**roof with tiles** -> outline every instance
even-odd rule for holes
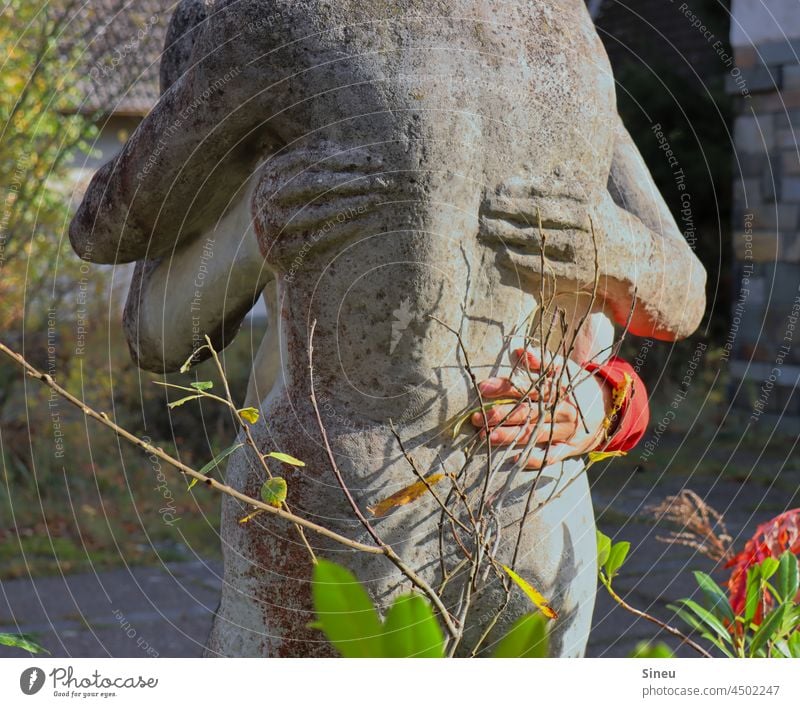
[[[178,0],[93,0],[79,4],[79,8],[69,16],[63,34],[66,46],[80,47],[79,67],[82,77],[80,85],[85,98],[78,110],[82,111],[134,116],[146,114],[157,101],[159,94],[159,66],[168,24]]]

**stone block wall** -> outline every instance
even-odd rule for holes
[[[734,136],[733,209],[734,283],[732,323],[724,348],[730,364],[737,407],[748,409],[752,423],[769,414],[800,418],[800,396],[794,393],[800,377],[800,10],[796,0],[775,0],[767,4],[736,0],[732,4],[731,40],[735,63],[727,77],[727,89],[734,98]]]

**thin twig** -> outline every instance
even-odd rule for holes
[[[469,355],[460,333],[456,330],[441,320],[431,314],[429,318],[437,322],[455,335],[460,349],[464,358],[464,363],[465,369],[469,377],[478,400],[478,403],[481,410],[485,410],[483,396],[480,390],[477,379],[471,366]],[[485,439],[487,447],[486,467],[486,475],[477,515],[479,519],[482,517],[490,480],[493,468],[492,461],[492,456],[491,433],[488,427],[488,422],[485,414],[483,420],[484,430],[486,437]]]
[[[157,447],[145,442],[111,420],[107,414],[96,411],[58,385],[51,376],[38,370],[19,354],[0,343],[0,352],[22,366],[30,377],[40,380],[60,396],[81,410],[84,415],[93,419],[112,430],[120,437],[143,450],[169,464],[185,475],[198,480],[207,486],[232,497],[246,504],[289,522],[294,523],[345,546],[358,551],[378,555],[386,554],[383,548],[377,547],[354,541],[331,530],[303,518],[250,497],[191,468]]]
[[[634,615],[656,624],[664,630],[676,637],[704,657],[709,658],[713,657],[711,654],[679,630],[649,614],[633,607],[620,597],[615,592],[605,578],[600,578],[611,598],[623,608]]]
[[[255,440],[249,425],[240,416],[229,386],[225,372],[220,359],[208,335],[205,335],[206,344],[211,353],[224,387],[228,405],[234,411],[234,415],[239,425],[245,433],[249,446],[254,450],[262,468],[270,480],[274,477]],[[307,539],[301,526],[297,525],[295,527],[314,564],[318,561],[316,555]],[[285,500],[281,505],[287,512],[292,513],[291,509]],[[221,398],[199,391],[203,394],[221,400]]]

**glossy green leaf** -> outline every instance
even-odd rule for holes
[[[689,599],[682,599],[677,602],[698,617],[702,624],[710,629],[722,640],[727,643],[731,643],[732,641],[729,631],[727,629],[716,616],[693,600]]]
[[[673,611],[687,624],[693,629],[704,636],[708,636],[710,640],[717,641],[711,635],[700,620],[695,616],[679,606],[672,604],[668,604],[667,608]]]
[[[777,574],[773,583],[782,601],[795,598],[798,592],[798,586],[800,583],[800,576],[797,557],[790,551],[786,551],[780,556]]]
[[[761,563],[761,576],[764,581],[769,580],[775,573],[778,569],[780,564],[778,559],[771,557],[766,557]]]
[[[383,656],[395,658],[413,657],[436,658],[444,658],[444,640],[441,630],[428,601],[419,595],[409,594],[397,598],[388,612],[383,629]]]
[[[610,550],[608,558],[605,564],[605,568],[606,574],[609,580],[613,579],[626,560],[630,547],[630,543],[626,541],[613,544]]]
[[[782,632],[787,634],[797,629],[800,634],[800,607],[790,601],[785,603],[787,603],[787,607],[782,628]]]
[[[707,608],[718,618],[723,621],[727,621],[732,625],[735,621],[735,615],[730,603],[727,595],[717,583],[707,574],[699,571],[695,571],[694,575],[697,582],[702,591],[707,603]]]
[[[796,631],[788,637],[787,642],[790,654],[794,658],[800,658],[800,631]]]
[[[209,390],[213,388],[213,381],[196,381],[189,383],[191,387],[197,389],[195,390],[202,391]]]
[[[547,632],[547,621],[541,613],[531,613],[518,619],[507,634],[500,642],[492,656],[496,658],[547,658],[549,651],[549,638]]]
[[[666,607],[675,612],[681,619],[701,636],[710,642],[728,657],[734,657],[730,650],[726,647],[725,643],[716,635],[710,632],[703,622],[693,614],[687,610],[675,605],[671,604]]]
[[[383,657],[383,627],[376,611],[366,591],[351,572],[344,568],[320,558],[314,566],[312,588],[313,603],[318,622],[326,636],[343,657]]]
[[[753,566],[748,569],[746,581],[745,604],[744,618],[746,626],[751,623],[757,612],[759,604],[762,598],[761,573],[759,566]]]
[[[274,507],[280,507],[282,503],[286,500],[288,487],[286,481],[282,477],[274,476],[266,481],[262,486],[261,491],[262,500],[266,503]]]
[[[0,645],[3,645],[23,650],[32,653],[50,653],[36,641],[34,636],[30,634],[13,634],[0,632]]]
[[[654,644],[647,641],[640,641],[627,657],[632,658],[658,659],[669,658],[674,658],[675,655],[670,647],[663,642],[659,642]]]
[[[206,475],[215,468],[232,453],[245,445],[242,443],[234,443],[221,452],[199,470],[199,473]],[[191,481],[188,488],[191,489],[199,482],[195,477]]]
[[[264,457],[274,458],[281,462],[295,466],[302,467],[306,466],[304,462],[288,454],[280,452],[270,452],[266,454],[265,453]]]
[[[611,539],[607,536],[598,530],[596,532],[598,557],[597,561],[598,569],[604,568],[611,550]]]
[[[779,630],[783,621],[784,615],[787,608],[787,604],[782,604],[770,612],[764,619],[756,631],[750,643],[749,651],[750,657],[756,657],[761,649],[764,648],[769,641],[779,637]]]
[[[769,657],[776,658],[791,658],[792,656],[787,641],[783,639],[777,639],[772,644]]]

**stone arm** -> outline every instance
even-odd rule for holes
[[[218,350],[230,343],[242,320],[274,276],[266,269],[252,227],[250,208],[255,170],[265,151],[265,129],[251,123],[260,111],[243,112],[231,110],[242,101],[239,68],[216,62],[215,44],[218,35],[230,34],[236,13],[218,12],[207,0],[181,0],[170,21],[160,68],[161,98],[117,157],[97,171],[70,228],[70,238],[77,253],[86,260],[104,263],[136,262],[124,314],[124,327],[133,359],[141,368],[158,372],[175,371],[209,336]],[[236,101],[228,93],[238,86]]]
[[[124,328],[132,356],[139,367],[156,372],[169,372],[177,370],[193,352],[204,344],[206,334],[210,337],[216,349],[220,350],[231,342],[244,318],[274,276],[266,267],[253,232],[247,197],[221,219],[215,227],[172,253],[153,260],[137,261],[124,312]]]
[[[705,310],[705,270],[682,235],[632,139],[620,121],[616,131],[616,139],[608,182],[608,190],[599,208],[595,222],[598,235],[601,279],[600,288],[607,310],[618,325],[627,321],[634,298],[630,330],[632,334],[666,340],[676,340],[690,335],[698,326]]]

